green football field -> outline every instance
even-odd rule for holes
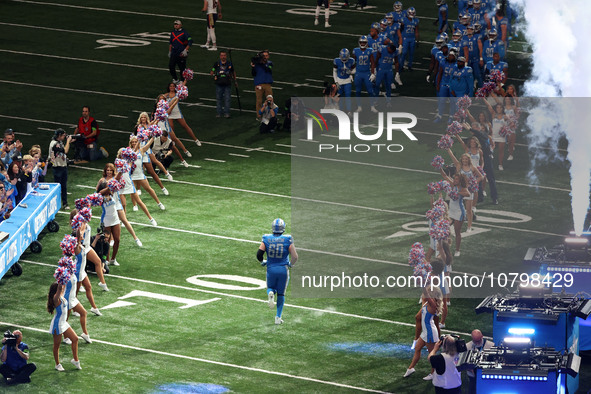
[[[407,254],[413,242],[429,243],[424,213],[430,206],[425,184],[441,179],[430,164],[444,126],[432,126],[433,88],[424,81],[434,34],[435,1],[414,0],[421,26],[421,42],[415,54],[414,71],[402,73],[404,84],[395,91],[402,96],[417,96],[424,116],[417,127],[418,143],[404,145],[406,150],[372,173],[389,181],[378,189],[366,190],[359,187],[367,173],[367,163],[358,158],[353,162],[338,162],[338,155],[328,155],[329,160],[301,160],[308,146],[303,134],[259,134],[249,62],[256,52],[268,48],[274,65],[274,98],[281,107],[290,96],[319,97],[332,74],[332,60],[343,46],[353,50],[360,35],[392,8],[392,1],[371,1],[367,10],[343,10],[334,2],[330,29],[313,25],[314,0],[240,0],[223,2],[223,19],[216,24],[218,48],[229,48],[237,71],[242,112],[234,95],[230,120],[215,118],[215,88],[208,71],[219,55],[198,47],[207,37],[201,4],[178,1],[49,1],[5,0],[0,3],[1,129],[12,127],[27,149],[38,142],[45,156],[55,128],[72,131],[84,105],[89,105],[101,129],[101,143],[112,155],[126,144],[140,111],[151,111],[156,97],[168,84],[168,39],[173,20],[180,17],[194,41],[187,65],[196,72],[181,111],[204,145],[198,148],[181,128],[176,131],[193,155],[185,169],[176,158],[171,167],[174,180],[164,182],[171,195],[165,196],[151,183],[167,210],[161,211],[145,192],[141,196],[159,225],[153,228],[142,211],[126,213],[144,247],[139,249],[124,228],[118,262],[106,279],[110,292],[101,292],[95,275],[90,275],[96,302],[104,316],[88,316],[88,327],[93,344],[80,343],[81,372],[73,369],[70,348],[63,344],[59,351],[66,373],[55,372],[49,326],[52,317],[46,311],[47,293],[60,252],[59,242],[69,230],[65,210],[55,216],[61,231],[41,234],[42,253],[22,255],[23,274],[19,278],[9,273],[0,281],[0,330],[21,328],[38,368],[28,385],[0,389],[18,392],[336,392],[369,391],[405,393],[430,392],[433,385],[420,379],[431,370],[423,358],[412,378],[401,378],[411,360],[417,297],[401,298],[394,292],[378,297],[335,298],[310,296],[293,281],[287,291],[283,325],[274,325],[274,312],[266,306],[265,271],[255,258],[261,235],[269,232],[272,220],[280,216],[287,221],[287,232],[294,232],[302,271],[310,261],[347,262],[360,260],[392,275],[411,275]],[[505,171],[497,174],[500,205],[492,205],[489,198],[479,206],[484,218],[473,225],[479,230],[462,240],[462,255],[454,260],[454,271],[478,275],[489,271],[523,272],[521,261],[528,247],[557,245],[572,227],[568,162],[548,162],[535,169],[538,181],[532,185],[526,135],[519,135],[514,161],[505,163]],[[467,336],[475,327],[492,336],[492,316],[474,314],[481,298],[453,299],[445,332]],[[92,192],[107,160],[69,167],[69,203]],[[510,82],[520,88],[529,75],[529,46],[521,36],[514,39],[509,52]],[[327,222],[334,223],[328,245],[291,226],[293,222],[313,231]],[[304,188],[292,188],[292,171],[314,174]],[[350,176],[345,188],[333,189],[328,181],[334,173]],[[584,360],[581,389],[591,387],[588,360]],[[80,323],[71,317],[72,328],[80,335]],[[83,293],[78,296],[87,311],[91,308]],[[361,236],[371,236],[371,243],[358,245]],[[98,226],[99,209],[94,211],[93,227]],[[357,204],[349,201],[358,193],[363,196]],[[319,142],[330,142],[332,138],[318,135]],[[450,17],[456,19],[455,7],[450,5]],[[558,154],[566,156],[566,142]],[[297,264],[291,274],[298,278]]]

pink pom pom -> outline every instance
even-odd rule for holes
[[[489,76],[490,80],[496,82],[494,83],[498,83],[502,82],[505,76],[505,75],[502,71],[496,70],[494,70],[490,72]]]
[[[82,210],[82,209],[90,206],[90,204],[86,198],[75,199],[75,206],[78,211]]]
[[[464,122],[467,116],[467,111],[463,109],[459,108],[454,115],[454,120],[460,122]]]
[[[477,178],[472,175],[470,175],[468,179],[468,189],[471,193],[475,193],[478,192],[479,186],[479,182],[478,184]]]
[[[70,256],[66,255],[59,259],[58,264],[59,267],[64,267],[70,270],[71,273],[74,274],[76,273],[76,265],[74,259]]]
[[[125,183],[125,182],[122,178],[119,182],[117,179],[113,178],[114,179],[109,180],[107,184],[108,188],[110,189],[112,193],[114,193],[120,190],[124,187]]]
[[[435,206],[439,206],[440,207],[445,211],[447,210],[447,205],[443,199],[443,198],[440,197],[435,201],[433,205]]]
[[[412,246],[410,250],[409,257],[409,265],[414,266],[421,263],[424,259],[425,258],[425,254],[423,245],[419,242],[415,242]]]
[[[192,80],[194,76],[193,70],[188,68],[183,71],[182,75],[185,80],[188,81]]]
[[[54,273],[54,277],[59,284],[63,285],[67,285],[71,278],[71,272],[68,268],[61,266],[62,267],[57,267]]]
[[[71,226],[73,230],[75,230],[79,229],[82,224],[82,223],[84,223],[82,216],[79,213],[75,215],[71,222]]]
[[[92,216],[92,212],[91,208],[82,208],[84,209],[80,210],[78,214],[81,215],[82,219],[87,223],[91,220]]]
[[[67,256],[71,256],[75,254],[75,249],[78,243],[76,237],[75,237],[71,235],[66,235],[60,243],[60,247],[62,250],[63,254]]]
[[[445,209],[440,205],[434,205],[433,209],[428,210],[426,214],[427,219],[428,219],[434,222],[435,221],[439,220],[445,213]]]
[[[156,137],[154,138],[162,136],[163,133],[161,128],[157,125],[155,124],[148,127],[148,130],[151,136]]]
[[[130,170],[128,162],[123,159],[116,159],[114,162],[115,167],[117,171],[118,172],[125,173],[129,173],[129,169]]]
[[[463,129],[463,126],[458,121],[454,121],[448,126],[447,130],[447,134],[451,136],[455,136],[461,133]]]
[[[430,165],[439,170],[440,169],[445,165],[444,160],[441,156],[438,155],[434,157]]]
[[[86,199],[89,201],[91,206],[101,206],[103,203],[103,196],[99,193],[95,193],[87,195]]]
[[[162,99],[158,102],[157,106],[157,110],[160,109],[165,110],[163,111],[168,111],[169,109],[169,104],[166,100]]]
[[[458,108],[465,110],[471,106],[472,102],[472,101],[469,96],[465,95],[464,96],[460,98],[457,100],[457,104]]]
[[[438,182],[439,187],[439,191],[448,192],[451,190],[451,186],[448,181],[443,180]]]
[[[514,131],[506,124],[502,126],[502,127],[499,131],[500,136],[505,137],[506,137],[514,133]]]
[[[443,219],[433,223],[433,225],[431,226],[429,234],[431,238],[438,240],[444,240],[448,238],[450,233],[449,220]]]
[[[188,96],[188,89],[187,87],[180,84],[176,86],[176,94],[179,99],[179,100],[183,100],[187,98]]]
[[[137,130],[137,134],[136,135],[139,141],[142,142],[146,142],[150,139],[150,135],[147,129],[142,126],[139,126]]]
[[[482,177],[486,177],[486,174],[483,168],[479,166],[477,168],[479,172],[484,176]]]
[[[458,201],[460,196],[456,188],[454,188],[454,189],[448,192],[448,197],[449,195],[450,199],[454,201]]]
[[[432,182],[427,185],[428,189],[428,194],[432,195],[436,194],[438,190],[437,189],[437,183],[433,182]]]
[[[443,136],[442,136],[438,143],[438,147],[445,150],[450,149],[453,145],[453,140],[449,135],[445,135]]]
[[[134,161],[138,159],[139,154],[129,147],[127,147],[122,150],[121,155],[122,158],[129,163],[133,163]]]

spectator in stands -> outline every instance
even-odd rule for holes
[[[77,126],[75,130],[75,134],[80,134],[84,136],[84,138],[78,138],[75,140],[76,150],[76,158],[78,163],[83,163],[89,161],[87,160],[93,161],[108,157],[108,153],[104,147],[98,147],[98,139],[100,132],[96,120],[90,116],[90,106],[83,106],[82,111],[82,116],[79,118]]]
[[[48,158],[43,158],[41,155],[41,149],[39,145],[33,145],[33,147],[29,150],[29,154],[36,160],[36,167],[38,182],[45,182],[45,177],[47,173],[48,165]]]
[[[19,162],[13,161],[8,168],[8,178],[15,189],[15,203],[18,204],[24,197],[26,193],[27,187],[27,182],[26,177],[24,173],[19,165]]]
[[[23,335],[21,331],[16,330],[12,333],[16,338],[16,346],[11,346],[3,345],[0,360],[3,363],[0,367],[0,372],[5,379],[7,384],[28,383],[31,381],[30,376],[36,369],[36,365],[33,363],[28,363],[29,357],[29,349],[26,343],[22,342]],[[6,340],[4,337],[1,344],[5,344]]]
[[[274,103],[272,95],[268,95],[265,102],[263,103],[258,112],[261,117],[260,132],[261,134],[270,133],[274,133],[277,126],[277,122],[278,106]]]
[[[13,201],[10,197],[9,193],[6,192],[6,188],[4,182],[0,182],[0,222],[10,218],[11,212],[14,206]]]
[[[10,163],[14,160],[20,160],[21,155],[22,143],[18,140],[15,141],[14,131],[10,128],[5,130],[4,137],[2,144],[0,144],[0,160],[6,169]]]
[[[472,341],[468,342],[466,346],[468,351],[473,350],[481,351],[492,348],[495,344],[491,341],[487,341],[480,330],[476,329],[471,332]],[[469,394],[476,394],[476,378],[474,370],[468,370],[467,373],[469,380]]]
[[[273,63],[269,59],[269,50],[263,50],[254,57],[251,62],[251,73],[254,78],[255,91],[256,97],[256,110],[259,111],[263,104],[263,98],[273,94],[272,90],[273,78],[272,74],[273,68]],[[257,113],[257,119],[260,120],[262,114]]]
[[[49,146],[49,157],[53,167],[54,181],[61,184],[61,199],[62,205],[66,210],[70,209],[67,202],[67,180],[68,176],[67,161],[67,154],[69,150],[72,139],[71,135],[66,138],[66,132],[62,129],[57,129],[54,134],[54,136]],[[64,140],[66,141],[64,146]]]

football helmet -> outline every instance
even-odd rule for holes
[[[446,44],[448,41],[449,37],[447,33],[448,32],[445,32],[441,33],[441,35],[443,38]]]
[[[441,49],[441,47],[445,42],[445,41],[444,37],[440,34],[441,35],[438,35],[435,41],[435,44],[438,49]]]
[[[463,34],[461,30],[457,29],[453,32],[453,36],[452,37],[454,41],[460,40]]]
[[[474,24],[474,28],[476,33],[479,33],[480,32],[482,28],[482,24],[480,22],[476,21]]]
[[[364,35],[360,37],[358,43],[359,41],[359,47],[362,49],[364,49],[368,47],[368,39],[366,35]]]
[[[437,7],[438,6],[440,6],[446,3],[446,0],[436,0]]]
[[[392,12],[385,14],[385,18],[387,21],[388,26],[392,26],[394,18],[394,16]]]
[[[339,53],[339,57],[342,62],[346,62],[348,61],[350,57],[350,53],[348,49],[347,48],[343,48]]]
[[[469,24],[471,17],[469,13],[468,12],[464,12],[460,17],[460,22],[462,25],[466,25]]]
[[[473,7],[475,10],[479,10],[481,7],[481,0],[473,0]]]
[[[370,26],[370,30],[373,29],[374,29],[379,32],[380,26],[381,25],[377,22],[375,22]]]
[[[285,222],[280,218],[278,218],[274,220],[272,224],[272,230],[273,234],[283,234],[285,230]]]
[[[450,47],[449,50],[448,55],[452,55],[457,58],[458,56],[459,51],[457,47]]]
[[[414,18],[416,15],[416,11],[414,7],[409,7],[407,11],[407,17],[410,19]]]
[[[497,36],[497,32],[494,28],[489,31],[488,36],[490,40],[495,40]]]
[[[396,12],[401,12],[402,10],[403,5],[402,4],[400,1],[395,1],[393,5],[393,10]]]
[[[385,18],[380,21],[379,33],[380,32],[384,32],[388,25],[387,20]]]

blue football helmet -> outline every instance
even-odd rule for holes
[[[394,16],[392,12],[390,12],[385,15],[385,18],[387,21],[388,26],[391,26],[393,24]]]
[[[446,33],[448,32],[444,32],[442,33],[441,34],[441,35],[443,38],[446,44],[448,42],[449,38],[448,34]]]
[[[360,37],[358,43],[359,41],[359,47],[362,49],[364,49],[368,47],[368,39],[366,35],[364,35]]]
[[[380,22],[379,32],[384,32],[388,26],[387,19],[383,18]]]
[[[489,39],[494,41],[495,40],[497,36],[497,32],[494,28],[490,30],[488,34]]]
[[[278,218],[274,220],[272,224],[272,230],[273,234],[283,234],[285,230],[285,222],[280,218]]]
[[[475,10],[479,10],[481,7],[481,0],[473,0],[473,7]]]
[[[442,34],[438,35],[435,41],[436,48],[440,49],[443,44],[445,43],[445,39],[444,38]]]
[[[379,32],[380,28],[380,24],[377,22],[375,22],[371,24],[370,28],[371,29],[369,30],[374,29]]]
[[[474,24],[474,28],[476,33],[479,33],[480,32],[482,28],[482,24],[480,22],[476,21]]]
[[[453,32],[453,37],[454,41],[460,40],[463,35],[462,31],[458,29],[457,29]]]
[[[414,7],[409,7],[407,11],[407,17],[410,19],[414,18],[416,15],[416,11]]]
[[[393,5],[393,9],[395,12],[399,12],[402,11],[402,7],[403,7],[402,3],[399,1],[395,1]]]
[[[469,13],[468,12],[464,12],[460,17],[460,23],[464,25],[468,25],[470,21],[471,17]]]
[[[350,57],[350,53],[348,49],[347,48],[343,48],[339,53],[339,57],[342,62],[346,62],[348,61]]]

